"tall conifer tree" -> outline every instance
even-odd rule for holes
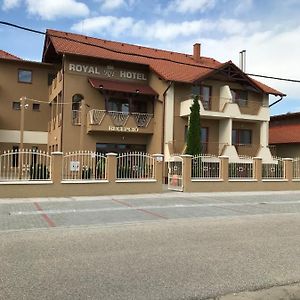
[[[186,154],[195,155],[200,154],[201,152],[201,133],[200,116],[200,112],[199,97],[197,94],[194,98],[192,106],[190,108],[191,112],[190,115],[188,131],[187,139],[187,143]]]

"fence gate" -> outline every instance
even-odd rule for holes
[[[183,159],[179,156],[172,156],[169,161],[168,164],[168,189],[170,190],[179,191],[183,191]]]

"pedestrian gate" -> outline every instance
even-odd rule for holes
[[[179,191],[183,191],[183,159],[179,156],[172,156],[168,162],[168,189],[170,190]]]

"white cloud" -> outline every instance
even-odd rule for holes
[[[97,2],[100,2],[101,6],[102,9],[109,10],[113,10],[125,5],[125,1],[123,0],[97,0]]]
[[[237,15],[245,13],[249,13],[249,11],[253,6],[253,0],[238,0],[237,4],[234,9],[234,13]]]
[[[259,27],[261,23],[255,22],[244,23],[238,20],[232,19],[224,19],[213,21],[207,19],[190,21],[179,22],[177,23],[173,22],[157,21],[151,24],[141,20],[135,20],[129,17],[123,17],[119,18],[112,16],[101,16],[99,17],[87,18],[78,23],[74,24],[71,29],[77,32],[88,34],[102,33],[107,35],[111,34],[115,37],[125,34],[129,36],[136,37],[148,40],[166,40],[170,41],[180,37],[188,37],[197,35],[200,33],[211,33],[209,32],[231,35],[239,34],[246,35],[254,29]]]
[[[129,30],[133,26],[134,20],[129,17],[119,18],[111,16],[102,16],[98,17],[88,18],[80,22],[73,25],[71,29],[77,32],[88,34],[92,34],[109,32],[112,36],[116,37],[125,31]]]
[[[51,20],[62,17],[66,17],[70,18],[77,17],[83,17],[89,15],[89,8],[83,2],[79,2],[75,0],[49,0],[45,1],[35,0],[26,0],[27,10],[30,14],[38,16],[45,20]]]
[[[168,11],[175,11],[181,13],[187,13],[204,12],[204,11],[212,9],[215,5],[215,0],[174,0],[169,3],[169,4],[167,8]]]
[[[17,7],[20,6],[21,2],[21,0],[3,0],[2,9],[6,11],[7,10],[9,10]]]

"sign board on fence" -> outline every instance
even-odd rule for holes
[[[79,171],[80,167],[80,162],[78,161],[70,161],[70,171]]]

